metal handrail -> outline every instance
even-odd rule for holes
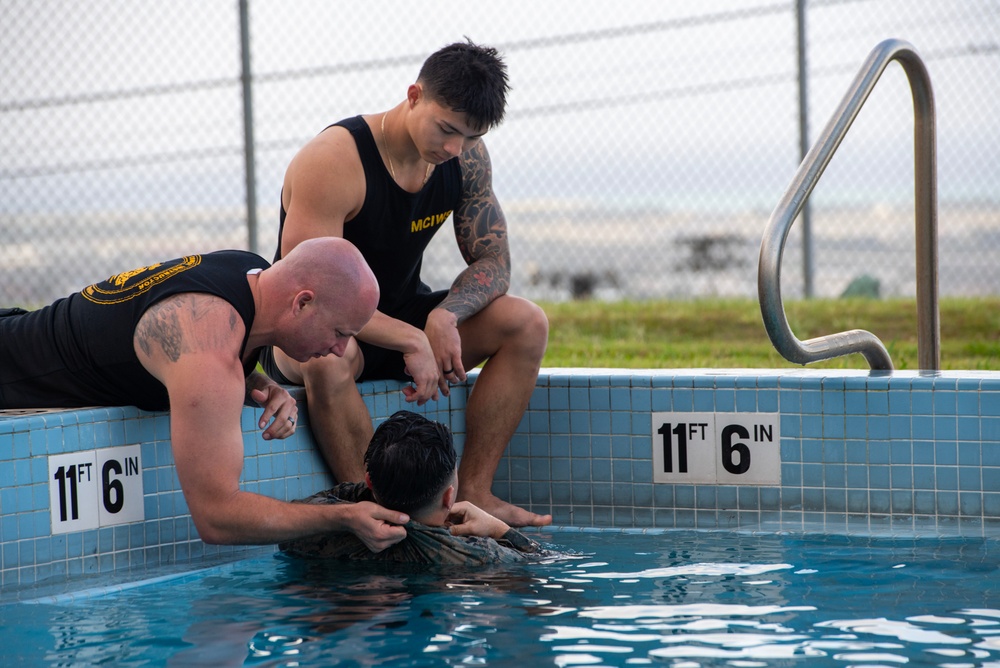
[[[853,353],[862,353],[873,370],[893,370],[893,365],[887,350],[876,336],[866,330],[852,330],[801,341],[790,330],[780,294],[780,269],[784,245],[791,226],[887,65],[895,59],[900,63],[908,78],[913,98],[914,118],[916,260],[918,335],[918,362],[921,370],[937,371],[940,366],[940,332],[938,302],[936,136],[933,94],[927,70],[913,46],[904,40],[890,39],[879,43],[868,57],[854,81],[817,141],[803,160],[787,190],[772,214],[761,242],[758,272],[758,292],[765,329],[777,351],[792,363],[806,364]]]

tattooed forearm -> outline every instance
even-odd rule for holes
[[[480,142],[462,158],[463,182],[463,201],[455,213],[455,230],[459,248],[468,266],[455,280],[448,296],[440,306],[455,314],[460,322],[480,311],[494,299],[507,292],[510,282],[510,257],[505,218],[492,190],[490,161],[484,145]]]

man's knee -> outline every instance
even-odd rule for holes
[[[318,394],[334,394],[346,391],[356,391],[355,377],[358,371],[357,367],[360,362],[357,356],[360,354],[354,341],[343,357],[331,355],[311,360],[301,366],[302,375],[307,394],[311,392]]]
[[[544,354],[548,339],[549,325],[547,317],[543,309],[536,304],[528,300],[516,297],[517,301],[513,306],[512,313],[508,314],[509,320],[514,326],[510,336],[521,347],[540,359]]]

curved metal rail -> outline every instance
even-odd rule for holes
[[[791,332],[784,310],[780,292],[780,268],[785,242],[791,226],[887,65],[894,59],[901,64],[909,81],[914,103],[914,131],[916,262],[918,325],[918,357],[920,369],[936,371],[940,365],[940,331],[938,307],[936,136],[933,94],[928,72],[913,46],[903,40],[891,39],[879,43],[868,57],[854,81],[817,141],[803,160],[791,183],[770,218],[761,243],[758,272],[758,291],[764,325],[776,350],[792,363],[806,364],[853,353],[862,353],[873,370],[893,370],[893,365],[887,350],[876,336],[866,330],[852,330],[801,341]]]

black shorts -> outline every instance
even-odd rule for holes
[[[369,380],[408,380],[411,378],[404,372],[405,366],[402,353],[373,345],[357,340],[363,356],[364,368],[358,382]],[[447,289],[414,296],[395,312],[385,314],[423,330],[429,313],[441,303],[448,294]]]
[[[357,342],[363,356],[364,368],[358,382],[369,380],[408,380],[402,353],[373,345],[358,340]],[[429,313],[443,301],[448,291],[442,290],[430,293],[418,294],[406,302],[402,308],[393,313],[385,314],[423,330]],[[280,371],[274,359],[272,347],[266,347],[261,350],[259,361],[264,371],[271,379],[280,384],[293,384]]]

